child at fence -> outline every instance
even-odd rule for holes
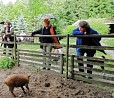
[[[59,44],[59,41],[57,37],[39,37],[39,41],[42,43],[47,43],[44,45],[40,45],[40,47],[43,51],[43,52],[45,56],[47,52],[48,53],[47,56],[49,56],[48,59],[45,58],[44,60],[44,64],[47,65],[52,65],[49,63],[51,60],[49,57],[51,57],[51,54],[52,48],[60,48],[60,46],[52,46],[48,44],[52,43]],[[48,18],[44,18],[43,21],[43,25],[41,29],[40,27],[40,29],[35,31],[31,33],[31,36],[34,36],[35,34],[46,35],[55,35],[56,33],[55,29],[50,23],[50,19]],[[46,68],[49,70],[50,70],[50,68]],[[43,69],[46,69],[44,66]]]

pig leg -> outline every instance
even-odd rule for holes
[[[29,88],[27,83],[25,86],[28,90],[29,92]]]
[[[24,93],[25,94],[26,94],[25,90],[24,90],[23,86],[21,87]]]
[[[17,96],[13,93],[14,87],[9,87],[9,91],[11,92],[14,97],[15,97]]]
[[[30,95],[28,84],[25,85],[25,86],[28,90],[28,94]]]

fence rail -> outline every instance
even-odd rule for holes
[[[78,35],[74,37],[75,36],[65,35],[38,35],[33,37],[53,37],[53,36],[66,38],[66,43],[63,44],[63,43],[59,45],[64,48],[62,48],[64,52],[62,54],[58,54],[47,52],[43,53],[40,49],[36,50],[24,49],[24,46],[23,49],[16,49],[16,43],[19,47],[19,45],[34,45],[41,46],[39,45],[48,46],[56,46],[56,44],[39,43],[29,42],[18,42],[16,41],[16,37],[31,37],[29,36],[13,36],[15,37],[15,41],[13,42],[14,46],[13,52],[14,56],[14,59],[17,59],[18,63],[18,64],[25,65],[37,66],[49,68],[52,70],[58,71],[59,72],[65,76],[65,78],[70,78],[85,81],[91,83],[102,83],[108,85],[114,85],[114,60],[111,58],[92,57],[80,56],[80,57],[76,55],[72,54],[70,54],[71,49],[79,48],[88,49],[106,50],[114,50],[114,47],[110,46],[91,46],[79,45],[71,44],[70,41],[71,38],[84,37],[88,37],[86,38],[93,37],[111,38],[114,38],[114,35],[92,35],[88,36],[86,35],[84,36]],[[93,76],[93,79],[89,79],[86,77],[92,75],[85,72],[79,72],[78,69],[79,68],[78,63],[83,63],[84,65],[84,67],[82,67],[86,72],[88,69],[93,71],[92,78]],[[88,64],[93,64],[93,68],[91,69],[89,69],[86,65]],[[0,51],[0,53],[1,55],[4,49],[1,46]],[[4,42],[0,41],[0,43],[3,43],[12,44],[12,42]],[[80,60],[77,59],[79,58],[84,59],[84,61]],[[54,59],[58,59],[59,57],[59,60],[58,61],[54,61]],[[88,59],[91,60],[93,61],[88,61]]]

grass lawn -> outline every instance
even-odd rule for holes
[[[107,45],[113,47],[114,47],[114,38],[102,38],[102,42]]]
[[[32,50],[36,50],[40,48],[40,46],[38,45],[26,44],[28,45],[23,44],[19,44],[21,45],[18,45],[18,49],[25,49]]]

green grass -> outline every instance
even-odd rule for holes
[[[102,42],[108,45],[109,46],[114,47],[114,38],[104,38],[103,37]]]
[[[40,46],[38,45],[33,45],[29,44],[25,45],[26,44],[20,44],[19,46],[18,44],[18,49],[25,49],[32,50],[36,50],[40,48]]]
[[[11,60],[11,58],[5,57],[1,58],[0,59],[0,68],[8,68],[9,69],[10,68],[11,69],[14,65],[15,64],[14,61]]]
[[[114,88],[113,87],[100,84],[96,84],[95,86],[99,88],[101,88],[110,92],[114,92]]]

